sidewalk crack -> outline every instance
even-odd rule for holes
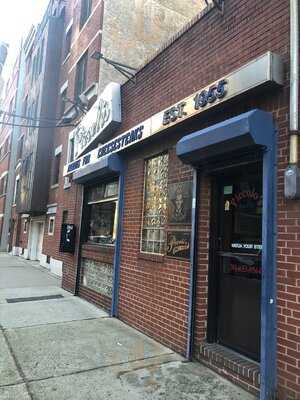
[[[2,333],[6,344],[13,359],[18,372],[23,382],[17,383],[19,384],[24,383],[28,394],[31,400],[33,400],[33,394],[32,394],[29,386],[29,382],[26,377],[18,360],[14,352],[10,342],[6,334],[6,332],[2,325],[0,323],[0,332]]]

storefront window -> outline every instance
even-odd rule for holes
[[[163,154],[146,161],[145,183],[144,204],[144,209],[141,246],[141,251],[144,252],[159,254],[164,254],[165,248],[165,227],[167,216],[167,197],[168,189],[167,185],[168,179],[168,154]]]
[[[87,241],[100,244],[113,245],[116,238],[117,220],[118,186],[118,182],[115,181],[97,186],[90,189],[87,195],[87,205],[89,218],[88,223],[88,232]]]

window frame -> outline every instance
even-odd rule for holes
[[[105,185],[105,191],[108,184],[113,183],[117,183],[118,187],[118,191],[116,195],[104,198],[97,200],[88,201],[88,200],[85,201],[86,233],[83,243],[89,245],[93,245],[113,247],[115,246],[116,239],[117,237],[118,217],[119,192],[119,180],[114,180],[99,184],[101,185]],[[98,243],[92,240],[89,240],[90,227],[91,219],[91,206],[98,204],[106,204],[109,203],[114,203],[115,205],[114,218],[113,222],[112,237],[113,243]],[[100,186],[98,185],[94,185],[87,188],[87,191],[91,190],[95,187]]]
[[[17,175],[15,179],[14,195],[13,200],[13,205],[16,205],[18,200],[18,198],[20,191],[20,175]],[[19,183],[19,187],[18,185]]]
[[[169,184],[169,162],[170,158],[168,150],[160,153],[151,156],[145,159],[144,160],[144,177],[143,194],[142,215],[141,223],[140,236],[140,243],[139,250],[141,254],[143,254],[153,256],[159,256],[157,257],[165,256],[166,252],[166,231],[167,223],[165,223],[163,229],[165,233],[164,244],[164,248],[162,253],[152,252],[146,251],[142,249],[143,237],[144,223],[145,211],[145,207],[146,203],[145,202],[146,198],[147,172],[147,163],[152,159],[166,155],[168,156],[168,162],[167,183],[167,187]],[[166,207],[168,207],[168,199],[166,199]],[[167,211],[166,209],[166,215],[167,213],[168,209]],[[167,192],[168,194],[168,189]]]
[[[26,218],[24,219],[23,232],[25,234],[27,234],[28,230],[28,221],[29,223],[28,218]]]
[[[59,185],[59,183],[61,172],[62,151],[62,144],[55,149],[53,161],[52,172],[52,177],[51,181],[52,183],[51,187],[55,187]]]
[[[88,50],[86,50],[82,56],[81,56],[76,65],[75,83],[74,88],[74,96],[75,102],[79,96],[86,90],[87,86],[87,76],[88,56]],[[84,75],[84,79],[80,79],[83,77],[80,75]],[[81,65],[82,67],[82,72],[81,69]]]
[[[51,215],[53,216],[49,216],[48,223],[48,235],[50,236],[54,236],[55,228],[55,215]],[[51,228],[52,225],[52,230]]]
[[[92,0],[81,0],[80,18],[79,25],[79,29],[81,30],[88,20],[92,12]]]
[[[65,33],[65,38],[64,55],[64,59],[65,59],[70,55],[71,51],[72,43],[73,25],[72,23],[67,29]]]

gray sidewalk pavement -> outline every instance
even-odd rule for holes
[[[34,263],[0,253],[0,400],[237,400],[253,400],[253,397],[220,377],[200,364],[187,362],[179,355],[116,319],[109,318],[107,313],[61,289],[59,280]]]

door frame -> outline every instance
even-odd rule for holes
[[[263,206],[262,229],[262,264],[261,305],[261,354],[260,371],[261,375],[260,400],[268,400],[275,395],[277,387],[277,342],[276,265],[277,217],[277,135],[278,131],[275,125],[272,114],[258,109],[254,109],[183,137],[177,144],[176,149],[177,155],[183,162],[194,166],[194,185],[199,185],[199,170],[204,170],[206,165],[211,161],[220,159],[232,161],[235,156],[244,154],[248,151],[252,152],[256,149],[260,149],[263,154]],[[190,292],[188,314],[187,350],[186,352],[187,358],[191,358],[193,350],[196,279],[197,258],[195,249],[197,245],[197,223],[193,220],[192,227],[192,241],[190,263]],[[198,217],[199,200],[196,196],[198,188],[193,189],[193,219]]]
[[[39,234],[40,230],[39,225],[42,225],[41,231],[43,232],[43,237],[44,235],[44,230],[45,224],[43,220],[36,220],[32,219],[30,222],[29,232],[28,243],[28,258],[33,261],[41,261],[37,259],[38,254]]]
[[[234,160],[233,163],[228,166],[224,165],[221,173],[210,174],[211,188],[210,215],[209,227],[210,227],[209,249],[208,268],[208,299],[207,322],[207,343],[217,343],[219,338],[218,333],[219,302],[220,278],[220,262],[218,254],[219,249],[220,227],[221,219],[220,210],[220,201],[222,180],[226,182],[227,180],[231,182],[230,176],[232,176],[234,180],[239,175],[235,172],[238,171],[239,164],[235,165]],[[257,157],[242,163],[244,168],[255,164],[260,165],[261,173],[263,173],[262,169],[263,161],[262,155],[258,153]],[[224,173],[227,169],[229,174]],[[261,185],[261,189],[263,190],[263,185]],[[221,345],[226,347],[226,345]],[[239,353],[236,349],[235,351]]]

